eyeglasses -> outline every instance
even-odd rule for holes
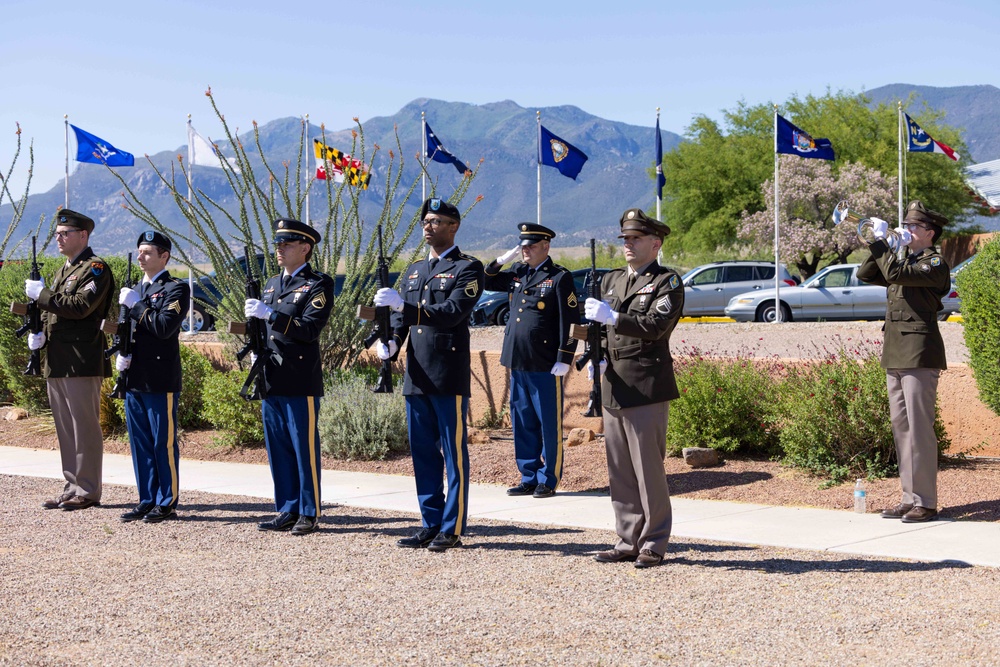
[[[443,224],[450,223],[453,221],[442,218],[426,218],[420,222],[423,227],[430,226],[436,228]]]
[[[930,229],[927,226],[915,223],[904,223],[903,225],[904,229],[912,232],[918,229],[925,230],[925,231]]]
[[[76,233],[83,230],[67,230],[65,231],[59,231],[55,232],[55,236],[60,239],[64,239],[71,234]]]

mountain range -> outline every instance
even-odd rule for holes
[[[363,220],[377,219],[383,198],[388,149],[396,146],[394,128],[398,128],[404,161],[402,192],[420,175],[416,158],[421,146],[421,111],[447,149],[473,169],[482,158],[481,168],[463,204],[463,209],[479,194],[483,199],[464,220],[458,241],[465,247],[478,250],[509,247],[516,239],[516,223],[536,220],[537,112],[509,100],[481,105],[417,98],[392,115],[363,120],[366,147],[378,143],[383,149],[374,162],[370,189],[361,195]],[[570,105],[539,109],[543,125],[557,135],[585,152],[590,158],[575,181],[546,166],[542,168],[542,223],[558,231],[553,246],[583,245],[591,237],[609,241],[616,236],[620,212],[631,207],[651,208],[656,202],[652,177],[654,129],[607,120]],[[906,99],[913,91],[918,103],[946,112],[944,122],[960,128],[975,163],[1000,158],[1000,89],[990,85],[941,88],[895,83],[865,92],[876,103]],[[71,208],[87,213],[99,221],[92,245],[98,253],[122,253],[133,248],[137,236],[146,225],[122,207],[121,185],[103,166],[78,163],[70,176]],[[170,194],[144,158],[137,158],[135,167],[118,169],[142,202],[168,227],[186,231],[187,224]],[[291,116],[259,125],[260,143],[271,165],[296,158],[302,121]],[[31,195],[18,233],[22,236],[44,215],[46,221],[64,200],[62,181],[46,192]],[[194,167],[195,186],[230,211],[235,209],[232,193],[220,169]],[[428,168],[441,193],[450,193],[461,177],[453,166],[431,162]],[[154,166],[168,173],[178,155],[186,155],[186,145],[149,156]],[[325,132],[326,143],[346,151],[351,147],[351,129]],[[325,195],[311,197],[310,216],[316,220],[325,217]],[[663,150],[670,151],[683,140],[678,134],[663,131]],[[252,161],[259,159],[252,135],[240,133]],[[404,213],[413,214],[421,202],[419,184]],[[308,140],[323,136],[320,126],[309,125]],[[315,173],[310,145],[305,173]],[[0,209],[0,219],[10,219],[10,205]],[[224,143],[219,143],[224,154],[231,155]],[[222,132],[202,131],[215,138]]]

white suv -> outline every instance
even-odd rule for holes
[[[684,274],[683,279],[685,290],[684,316],[724,316],[726,307],[732,297],[745,292],[770,288],[774,289],[775,267],[774,262],[756,261],[739,261],[735,260],[714,262],[697,267]],[[785,265],[781,264],[779,276],[784,285],[793,286],[797,284],[786,269]]]

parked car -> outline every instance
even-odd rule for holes
[[[730,300],[737,295],[753,290],[763,290],[774,287],[775,267],[774,262],[756,261],[719,261],[696,267],[682,276],[685,292],[684,316],[723,316]],[[785,266],[781,263],[779,277],[785,285],[791,287],[797,284]]]
[[[473,326],[496,325],[505,326],[509,318],[509,293],[485,290],[473,311],[471,322]],[[577,295],[580,312],[582,317],[587,296],[586,281],[591,269],[579,269],[571,272],[574,282],[575,291]],[[610,269],[604,268],[596,268],[598,287],[603,277]]]
[[[810,319],[827,320],[884,319],[886,303],[886,288],[861,282],[856,275],[859,264],[841,264],[827,267],[799,286],[781,288],[779,294],[782,321]],[[726,315],[738,321],[772,322],[775,318],[775,290],[772,288],[743,293],[732,298],[725,309]]]
[[[939,313],[938,319],[942,321],[946,320],[949,316],[960,312],[960,299],[956,284],[956,279],[957,275],[967,268],[974,259],[976,255],[972,255],[951,269],[951,287],[948,295],[942,298],[942,309]]]

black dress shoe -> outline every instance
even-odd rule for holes
[[[901,503],[894,507],[881,511],[881,518],[900,519],[915,506],[911,504]]]
[[[46,500],[41,504],[44,509],[58,509],[62,503],[69,500],[75,496],[72,492],[66,492],[53,499]]]
[[[424,548],[428,547],[439,533],[439,528],[422,528],[417,533],[410,537],[401,539],[396,542],[397,546],[407,548]]]
[[[69,499],[59,504],[59,508],[65,511],[71,511],[78,510],[100,505],[99,501],[79,496],[74,496]]]
[[[555,490],[551,488],[544,484],[539,484],[535,489],[532,495],[535,498],[546,498],[554,496],[556,494]]]
[[[594,556],[594,560],[598,562],[605,563],[631,562],[637,560],[637,556],[613,548],[610,550],[599,552]]]
[[[143,519],[156,506],[152,503],[139,503],[134,509],[120,516],[120,520],[123,522],[128,522],[137,521]]]
[[[663,559],[662,555],[656,553],[649,549],[642,549],[637,557],[636,557],[634,565],[635,568],[647,568],[657,566],[661,564]]]
[[[177,517],[175,510],[172,506],[155,506],[142,519],[144,523],[152,524],[161,522],[168,519],[176,519]]]
[[[937,518],[938,514],[937,510],[920,506],[915,506],[903,515],[901,519],[902,523],[919,523],[933,520]]]
[[[316,517],[301,515],[291,529],[291,535],[305,535],[314,532],[318,529],[318,518]]]
[[[275,516],[272,520],[258,524],[258,530],[265,531],[273,531],[280,532],[289,530],[298,522],[299,515],[294,513],[282,512]]]
[[[514,487],[508,488],[506,492],[508,496],[518,496],[531,495],[536,489],[538,485],[529,485],[522,482],[522,483]]]
[[[431,542],[427,548],[428,551],[437,552],[443,552],[448,549],[458,547],[462,545],[460,537],[456,535],[444,533],[439,533]]]

